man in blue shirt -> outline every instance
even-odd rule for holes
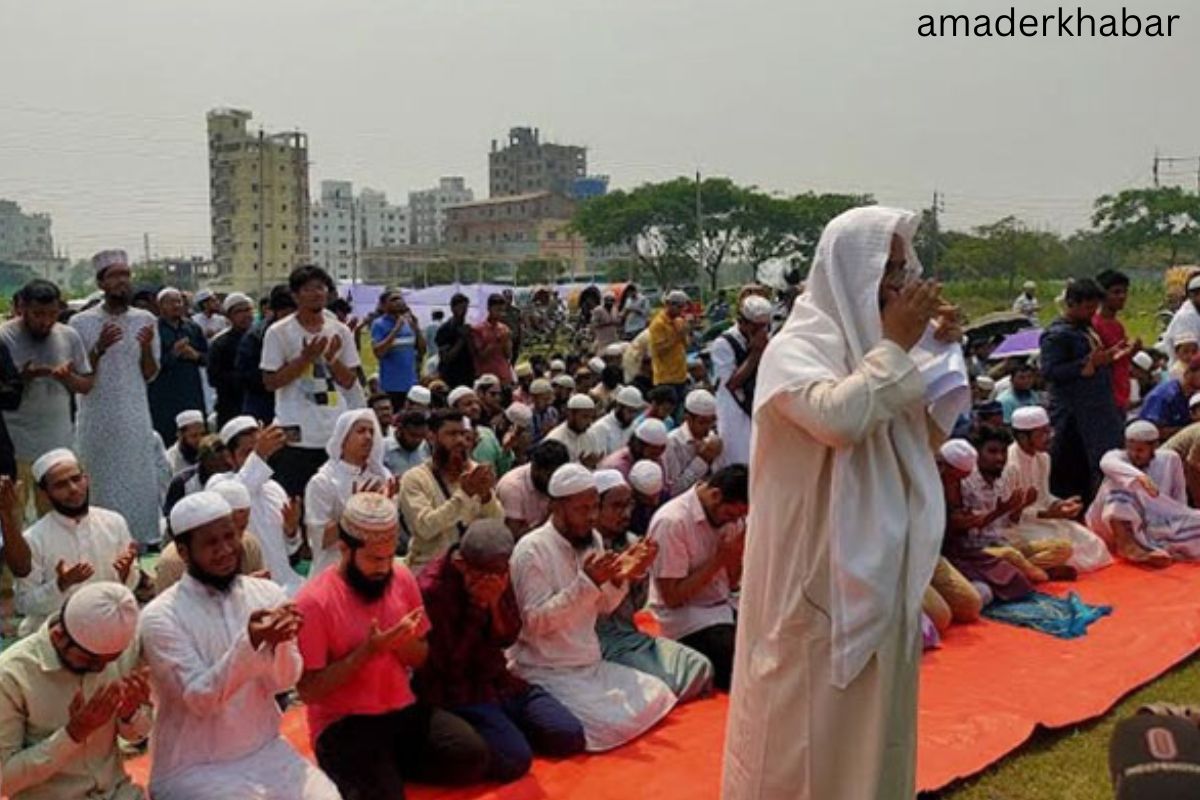
[[[1182,376],[1177,379],[1161,384],[1153,389],[1143,402],[1140,413],[1140,418],[1154,423],[1159,429],[1161,438],[1165,440],[1191,423],[1189,401],[1191,397],[1200,387],[1200,355],[1192,358]]]
[[[392,290],[386,294],[381,303],[386,312],[376,319],[371,327],[372,348],[379,365],[380,390],[391,395],[394,408],[402,407],[408,390],[418,381],[418,366],[425,352],[425,341],[418,324],[399,290]]]

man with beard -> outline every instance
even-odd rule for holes
[[[539,527],[545,522],[549,514],[550,500],[548,493],[549,479],[558,468],[570,460],[565,446],[556,441],[543,441],[533,447],[529,453],[530,461],[506,474],[497,485],[497,493],[504,511],[505,521],[513,535],[518,538],[534,528]]]
[[[198,410],[185,410],[176,415],[175,422],[177,433],[176,442],[166,450],[166,458],[173,477],[197,463],[199,442],[206,432],[204,414]]]
[[[399,418],[399,423],[393,425],[393,435],[387,443],[393,446],[385,447],[384,464],[395,476],[400,477],[409,470],[426,462],[430,457],[430,448],[428,439],[429,419],[427,412],[419,410],[407,410]]]
[[[345,800],[404,797],[404,783],[414,780],[445,784],[477,782],[488,772],[488,746],[464,720],[416,700],[409,681],[409,670],[421,667],[429,652],[426,636],[429,629],[417,583],[408,569],[394,561],[400,525],[393,500],[379,493],[362,492],[348,499],[337,528],[341,561],[336,569],[327,569],[308,582],[297,597],[297,606],[305,621],[299,640],[305,668],[298,689],[306,707],[313,750],[320,765],[333,779]]]
[[[17,477],[22,483],[23,494],[30,492],[34,483],[29,472],[33,460],[52,449],[73,446],[75,433],[71,406],[73,394],[85,394],[91,390],[94,378],[82,340],[74,329],[58,321],[62,295],[56,284],[42,279],[33,279],[17,293],[18,316],[0,326],[0,344],[7,348],[24,384],[17,407],[4,411],[3,420],[13,443]],[[48,506],[36,508],[39,515],[48,511]],[[5,396],[0,384],[0,400]],[[23,509],[27,498],[21,497]]]
[[[502,444],[492,426],[492,419],[478,392],[468,387],[459,387],[451,391],[448,399],[449,407],[462,413],[471,424],[475,442],[472,452],[472,457],[476,462],[489,465],[498,477],[510,470],[515,457],[513,451],[513,440],[506,437],[506,441]],[[499,392],[499,386],[495,385],[495,391]]]
[[[32,475],[53,509],[23,533],[30,552],[30,570],[27,575],[18,575],[15,590],[17,611],[25,616],[18,629],[19,636],[30,635],[83,584],[106,581],[122,583],[133,589],[137,587],[140,577],[137,561],[137,550],[122,514],[89,504],[90,480],[71,450],[59,449],[45,454],[32,464]]]
[[[445,408],[434,413],[430,420],[433,450],[431,461],[405,472],[401,480],[399,505],[410,540],[406,563],[417,575],[427,562],[448,549],[474,520],[482,518],[503,518],[504,511],[495,493],[496,477],[490,466],[473,462],[469,456],[472,435],[471,424],[462,411]]]
[[[271,581],[239,574],[244,553],[229,504],[218,493],[203,491],[182,499],[171,512],[170,521],[178,551],[187,567],[187,575],[144,608],[139,634],[158,708],[152,739],[153,758],[149,788],[156,800],[271,800],[284,797],[299,800],[337,800],[339,793],[327,777],[297,753],[281,735],[282,712],[275,696],[294,687],[304,667],[296,641],[303,619],[281,588]]]
[[[592,424],[588,431],[597,450],[606,456],[627,445],[634,432],[634,423],[648,405],[639,390],[632,386],[624,386],[615,393],[615,401],[611,410]]]
[[[221,307],[230,324],[210,339],[208,359],[207,376],[209,384],[216,393],[215,410],[217,417],[217,426],[223,425],[234,417],[242,413],[244,398],[244,385],[236,369],[237,354],[242,341],[254,322],[253,303],[247,295],[235,292],[227,295]]]
[[[240,574],[270,578],[269,571],[264,567],[261,545],[255,535],[248,530],[251,507],[250,494],[242,484],[232,476],[221,475],[206,484],[205,490],[214,492],[224,498],[231,508],[233,522],[241,541],[243,552]],[[173,540],[163,550],[154,568],[155,594],[161,594],[178,582],[187,569]]]
[[[179,290],[168,286],[159,292],[157,298],[159,310],[158,329],[161,351],[160,371],[148,388],[152,418],[155,429],[169,448],[176,436],[175,416],[188,409],[206,409],[202,375],[207,360],[208,340],[199,326],[187,318],[183,297]]]
[[[71,317],[70,325],[80,334],[96,378],[92,391],[79,398],[77,439],[79,455],[90,471],[97,505],[121,510],[136,541],[143,547],[159,542],[159,476],[147,466],[158,458],[145,383],[153,380],[160,366],[156,319],[145,311],[130,308],[131,274],[125,251],[112,250],[99,253],[92,259],[97,281],[104,294],[104,301]]]
[[[614,469],[620,472],[626,478],[635,462],[646,460],[661,464],[668,442],[668,430],[662,421],[652,418],[647,418],[638,423],[627,445],[615,451],[600,461],[599,469]]]
[[[170,511],[177,502],[185,496],[202,490],[211,476],[230,471],[234,467],[229,449],[216,433],[201,438],[197,446],[197,463],[175,474],[168,487],[163,507],[163,516],[169,516]]]
[[[580,463],[590,468],[595,466],[602,456],[600,447],[594,442],[589,432],[595,417],[596,408],[594,400],[586,394],[578,393],[572,395],[566,404],[565,420],[545,435],[545,440],[558,441],[566,447],[571,461]]]
[[[150,688],[143,670],[136,669],[138,649],[134,640],[138,616],[138,604],[128,588],[112,583],[94,583],[73,594],[49,622],[27,638],[6,649],[0,657],[0,760],[6,796],[20,800],[49,797],[55,800],[143,800],[144,791],[131,783],[124,769],[118,739],[137,744],[145,739],[151,727]]]

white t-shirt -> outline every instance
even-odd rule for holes
[[[304,370],[298,379],[275,391],[275,422],[282,426],[300,426],[301,436],[298,446],[308,448],[324,448],[333,430],[337,417],[346,410],[364,407],[363,393],[357,382],[346,390],[335,382],[332,372],[323,356]],[[359,367],[360,361],[353,337],[348,328],[330,315],[326,315],[321,331],[315,333],[304,330],[296,316],[292,316],[268,328],[264,339],[260,368],[266,372],[274,372],[301,355],[304,342],[316,336],[340,337],[342,345],[336,357],[339,362],[352,370]]]

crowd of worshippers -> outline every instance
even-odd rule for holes
[[[942,555],[924,599],[927,642],[932,644],[951,623],[974,621],[988,603],[1026,598],[1040,582],[1075,579],[1079,574],[1105,568],[1116,558],[1157,570],[1178,561],[1200,560],[1200,359],[1200,275],[1187,284],[1188,296],[1159,341],[1150,346],[1128,336],[1121,319],[1131,283],[1127,275],[1108,269],[1092,279],[1072,280],[1058,300],[1060,315],[1041,333],[1039,353],[1029,358],[988,359],[989,344],[967,349],[975,404],[937,454],[947,511]],[[1036,309],[1035,286],[1028,284],[1018,302]]]
[[[383,292],[376,313],[359,324],[320,267],[302,266],[258,303],[247,296],[135,291],[126,253],[106,250],[93,257],[99,301],[70,315],[56,285],[35,279],[16,294],[12,318],[0,325],[0,525],[14,588],[18,639],[0,653],[0,787],[12,800],[403,797],[405,783],[511,782],[529,770],[534,754],[557,758],[615,748],[652,728],[678,704],[730,687],[747,502],[752,402],[757,368],[779,307],[753,286],[738,297],[733,315],[696,356],[700,324],[688,295],[674,291],[653,311],[632,286],[584,311],[590,335],[583,352],[522,357],[505,295],[494,295],[472,323],[468,298],[454,296],[446,319],[423,330],[399,291]],[[287,706],[302,704],[314,759],[303,758],[281,732]],[[151,762],[147,789],[132,784],[122,758],[148,744]],[[371,347],[379,374],[364,376],[359,351]]]

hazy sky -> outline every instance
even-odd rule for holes
[[[267,130],[298,128],[310,134],[311,182],[337,177],[384,190],[396,201],[448,174],[461,174],[484,196],[488,145],[514,125],[537,125],[546,139],[589,146],[589,170],[610,175],[616,188],[703,170],[774,191],[871,191],[882,203],[925,206],[935,188],[945,193],[945,223],[960,228],[1016,214],[1037,225],[1069,230],[1086,223],[1091,202],[1100,193],[1149,182],[1152,154],[1200,155],[1200,108],[1193,85],[1200,68],[1200,9],[1186,0],[1122,0],[1140,14],[1183,14],[1172,40],[921,39],[915,34],[920,13],[1006,12],[1010,4],[978,0],[348,0],[106,0],[100,1],[0,0],[0,196],[53,215],[55,240],[77,259],[105,246],[123,246],[140,256],[145,231],[155,253],[209,253],[205,111],[216,106],[246,107]],[[1121,0],[1069,0],[1095,15],[1121,9]],[[1058,7],[1042,0],[1018,0],[1017,13],[1053,13]]]

